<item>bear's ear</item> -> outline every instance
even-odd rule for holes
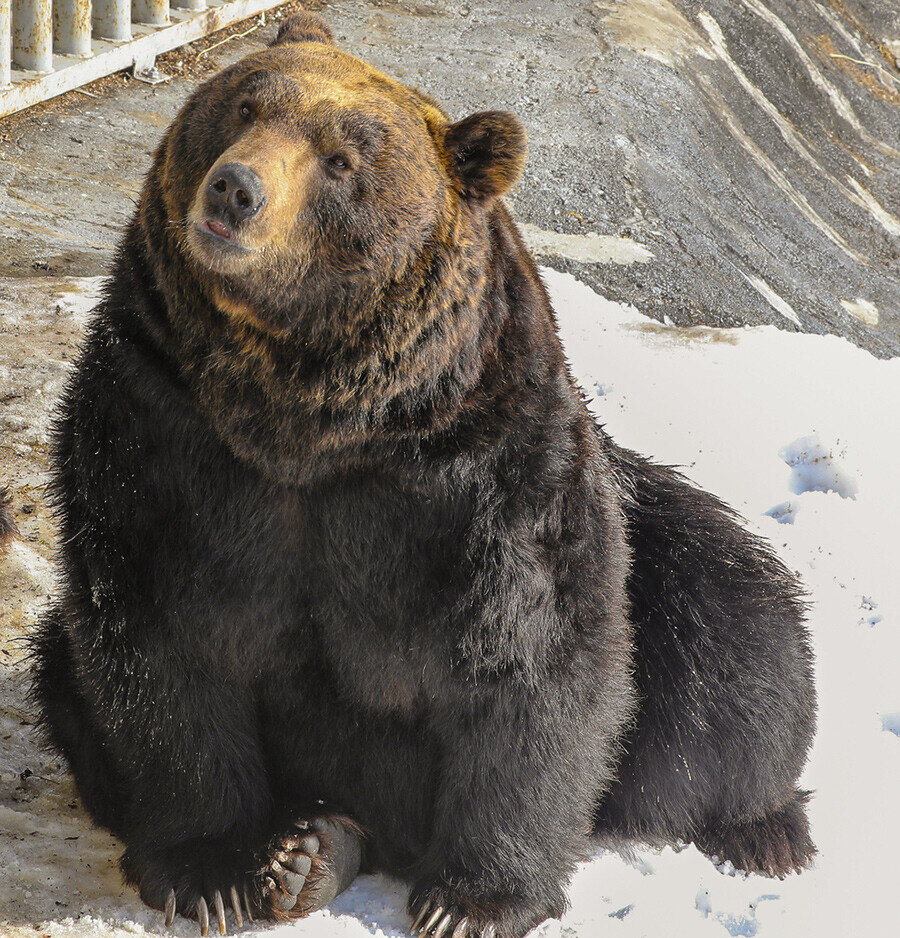
[[[275,46],[285,43],[300,42],[309,42],[332,43],[333,37],[330,29],[322,19],[313,13],[303,12],[288,17],[281,25],[275,38],[270,45]]]
[[[449,162],[448,168],[461,195],[474,200],[485,200],[502,196],[517,182],[524,168],[527,147],[525,130],[517,118],[511,113],[495,111],[477,113],[448,127],[444,136],[444,144]]]

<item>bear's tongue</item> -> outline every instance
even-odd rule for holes
[[[223,238],[227,239],[231,239],[231,232],[229,228],[221,222],[216,220],[207,220],[205,223],[206,227],[213,233]]]

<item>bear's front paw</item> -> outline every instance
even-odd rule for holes
[[[412,934],[418,938],[520,938],[548,918],[560,915],[561,911],[513,897],[492,896],[481,899],[468,895],[462,890],[443,887],[427,889],[410,899],[409,909],[414,919]]]
[[[273,840],[266,849],[263,865],[254,878],[253,894],[256,909],[264,916],[279,919],[301,918],[323,907],[351,884],[359,871],[362,846],[362,832],[351,820],[341,816],[311,818],[295,822],[295,830]]]
[[[242,926],[245,914],[252,919],[249,881],[245,872],[250,863],[249,853],[235,848],[232,844],[200,837],[164,849],[146,853],[133,847],[128,848],[122,858],[121,865],[127,882],[137,886],[142,899],[149,907],[165,911],[167,926],[172,926],[176,913],[199,921],[201,935],[208,936],[211,915],[215,917],[221,935],[227,934],[226,906],[231,907],[237,926]]]
[[[170,927],[174,922],[176,912],[199,921],[201,936],[207,936],[209,932],[211,911],[215,915],[220,935],[227,935],[226,910],[226,901],[223,897],[223,890],[212,889],[208,898],[201,894],[196,900],[190,899],[179,908],[175,887],[170,887],[166,897],[164,909],[166,917],[166,926]],[[224,890],[234,915],[238,927],[243,926],[243,911],[246,910],[248,917],[253,919],[245,885],[243,891],[244,904],[242,908],[241,898],[236,886],[232,884]]]
[[[262,849],[242,848],[225,841],[200,838],[148,853],[129,846],[121,861],[127,881],[137,886],[146,905],[166,912],[166,926],[171,926],[177,913],[198,920],[202,937],[208,935],[212,916],[222,936],[227,933],[226,910],[230,907],[237,925],[243,926],[244,916],[283,919],[299,918],[323,907],[352,882],[360,867],[363,833],[350,819],[338,815],[296,821],[289,832],[275,837]]]

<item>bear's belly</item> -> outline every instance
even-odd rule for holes
[[[389,483],[374,483],[337,489],[313,504],[304,521],[302,567],[312,622],[326,663],[344,696],[375,711],[411,715],[449,675],[453,655],[454,613],[465,590],[464,530],[458,515],[438,500],[408,493]]]
[[[390,563],[369,570],[370,576],[364,576],[360,569],[337,578],[337,582],[320,581],[316,598],[312,604],[314,628],[320,638],[322,655],[342,697],[377,712],[413,716],[437,685],[446,681],[451,661],[449,610],[441,607],[439,586],[411,557],[404,577],[389,576]]]
[[[416,669],[410,666],[409,656],[403,654],[400,649],[391,650],[385,642],[358,640],[353,643],[357,650],[347,653],[347,642],[332,648],[332,653],[329,657],[343,696],[376,713],[413,717],[417,711],[422,691],[421,681]]]

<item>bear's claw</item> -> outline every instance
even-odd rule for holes
[[[230,888],[230,897],[232,907],[238,927],[243,927],[243,919],[240,899],[234,884]],[[249,914],[249,906],[248,908],[248,916]]]
[[[201,896],[193,906],[193,914],[199,922],[201,936],[208,936],[210,923],[209,912],[209,904],[206,898]],[[225,904],[221,890],[216,889],[212,893],[210,901],[215,911],[218,928],[221,935],[227,935],[227,926],[225,914]],[[175,889],[170,887],[165,902],[165,924],[168,929],[173,925],[177,910],[177,901]],[[240,899],[236,887],[232,885],[229,891],[230,899],[236,922],[239,927],[243,926],[243,911]],[[249,919],[253,921],[250,905],[245,886],[244,895],[244,902]]]
[[[196,910],[202,936],[207,936],[209,932],[209,922],[208,907],[205,898],[201,896],[197,903]]]
[[[496,925],[490,922],[479,928],[468,916],[458,912],[445,910],[444,906],[426,901],[420,910],[412,926],[412,933],[418,938],[496,938]]]
[[[227,931],[223,898],[219,890],[214,891],[213,898],[220,934],[225,935]]]

